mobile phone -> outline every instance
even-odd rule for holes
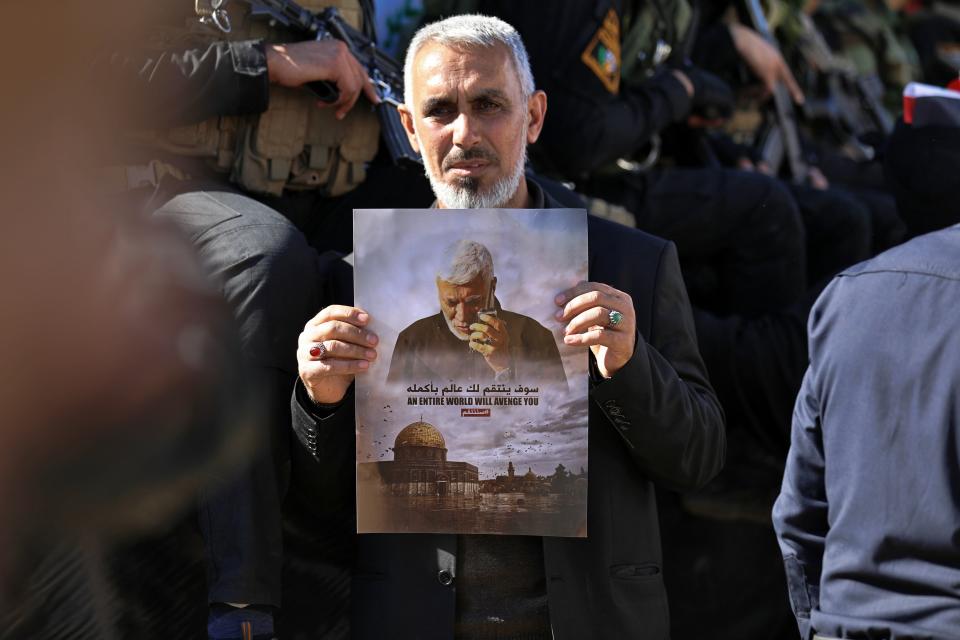
[[[476,322],[483,322],[480,318],[480,316],[485,314],[490,316],[497,317],[498,313],[496,307],[491,307],[480,309],[477,313]],[[482,340],[475,341],[484,344],[490,344],[490,341],[486,339]]]

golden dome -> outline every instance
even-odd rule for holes
[[[428,423],[421,421],[417,421],[407,426],[396,436],[394,449],[409,446],[431,447],[442,449],[446,449],[444,438],[436,427]]]

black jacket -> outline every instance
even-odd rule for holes
[[[587,539],[543,538],[543,546],[552,627],[556,639],[669,637],[667,602],[661,574],[661,553],[654,483],[674,489],[699,488],[720,470],[726,453],[723,416],[699,356],[690,309],[673,244],[592,216],[588,223],[590,277],[631,294],[636,309],[639,338],[633,359],[611,379],[591,384],[589,423],[590,472]],[[354,638],[453,638],[457,551],[455,535],[376,534],[356,536],[357,555],[352,586],[352,630]],[[295,447],[294,479],[317,509],[353,508],[355,447],[353,399],[350,395],[337,411],[322,420],[314,412],[300,384],[293,398],[294,427],[300,446]],[[344,293],[338,302],[351,303],[351,273],[343,269],[334,288]],[[560,206],[529,181],[534,199],[551,209]]]

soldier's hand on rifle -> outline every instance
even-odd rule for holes
[[[800,87],[779,51],[756,32],[741,24],[736,23],[729,25],[729,31],[739,55],[750,69],[762,82],[768,95],[773,92],[778,82],[782,82],[786,87],[796,103],[800,104],[804,103],[804,96]]]
[[[322,310],[308,322],[299,337],[297,354],[298,372],[309,396],[315,403],[328,404],[338,404],[345,395],[356,374],[368,370],[371,362],[377,358],[376,347],[379,338],[365,327],[369,324],[369,314],[358,308],[338,305],[331,305]]]
[[[287,44],[267,45],[267,64],[270,81],[284,87],[297,87],[313,81],[329,81],[335,83],[339,90],[338,100],[329,105],[320,102],[320,106],[332,106],[336,111],[336,117],[341,120],[356,103],[361,91],[376,105],[380,101],[366,72],[342,41],[333,39],[314,41],[306,41]]]
[[[483,355],[487,363],[496,374],[510,367],[509,338],[505,321],[497,316],[486,313],[479,313],[478,321],[469,325],[470,333],[469,347]]]

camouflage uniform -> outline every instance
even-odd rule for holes
[[[912,44],[904,32],[904,26],[898,15],[888,9],[884,2],[871,0],[824,0],[813,18],[835,52],[852,63],[861,75],[879,77],[885,88],[885,103],[892,113],[900,113],[903,87],[908,83],[920,78],[919,58]]]

